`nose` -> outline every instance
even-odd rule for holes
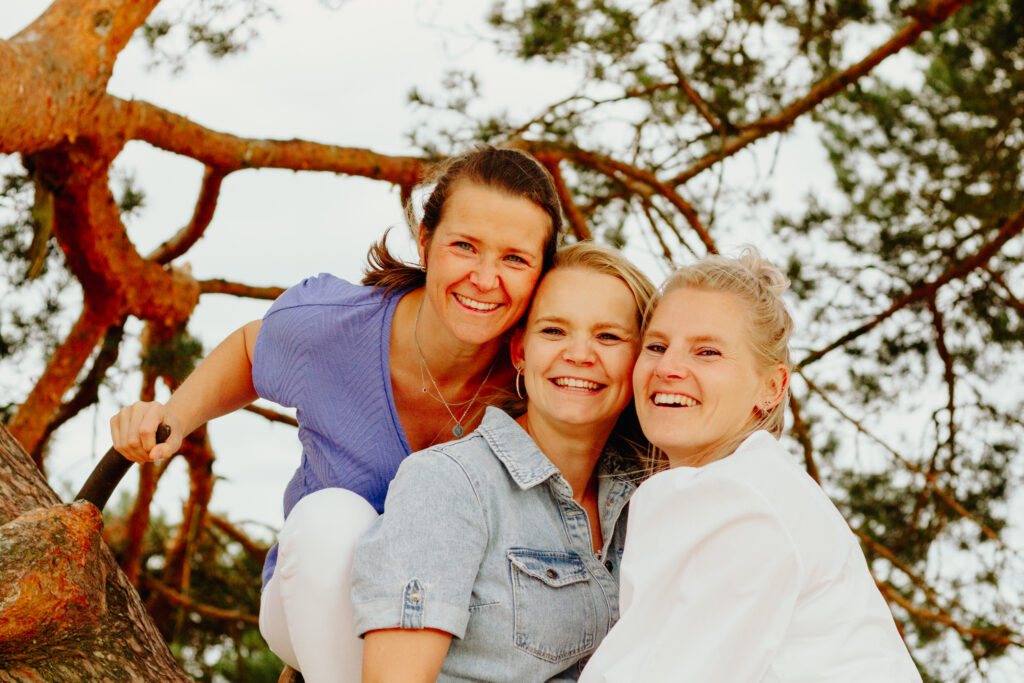
[[[567,340],[567,346],[563,354],[564,359],[569,362],[578,365],[585,365],[594,362],[595,356],[592,341],[588,336],[582,335],[575,335]]]
[[[670,352],[666,352],[661,357],[655,367],[655,375],[660,379],[680,379],[689,375],[690,371],[687,363]]]
[[[470,272],[470,282],[480,291],[488,291],[492,290],[498,286],[498,271],[494,264],[487,260],[483,260]]]

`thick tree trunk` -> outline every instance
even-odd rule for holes
[[[174,660],[132,585],[118,567],[101,534],[102,522],[99,511],[88,502],[61,504],[19,443],[0,425],[0,681],[190,681]]]

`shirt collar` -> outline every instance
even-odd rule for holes
[[[538,447],[528,433],[508,414],[496,407],[488,407],[481,424],[476,431],[484,438],[498,459],[505,467],[511,477],[521,489],[529,489],[556,475],[560,476],[560,472]]]

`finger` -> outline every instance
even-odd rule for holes
[[[165,459],[171,457],[176,451],[169,442],[164,442],[166,443],[156,445],[148,454],[147,459],[151,461],[156,461]]]
[[[131,443],[131,407],[126,407],[117,413],[111,420],[112,438],[112,442],[116,450],[128,458],[132,450]]]
[[[162,404],[152,404],[144,413],[141,418],[139,425],[140,448],[148,454],[151,453],[154,448],[157,444],[156,439],[156,431],[162,421],[164,413]]]

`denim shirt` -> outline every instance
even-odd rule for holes
[[[532,681],[577,679],[584,661],[618,619],[618,576],[625,532],[626,504],[635,487],[630,481],[605,474],[599,477],[599,505],[604,546],[599,558],[594,552],[587,513],[573,500],[570,485],[511,416],[489,407],[479,428],[469,436],[411,455],[402,463],[387,495],[384,513],[362,539],[355,553],[352,594],[357,632],[390,628],[443,630],[454,636],[438,680]]]

